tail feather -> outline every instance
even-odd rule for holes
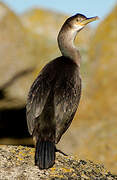
[[[35,166],[36,164],[39,168],[40,169],[47,169],[53,166],[55,162],[55,149],[56,151],[55,146],[56,145],[52,142],[48,141],[37,141],[36,147],[35,158]]]

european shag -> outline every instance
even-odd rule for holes
[[[81,79],[79,69],[80,71],[80,61],[81,59],[79,51],[75,48],[74,41],[76,35],[84,26],[91,22],[97,20],[98,16],[89,18],[81,14],[77,14],[68,18],[63,25],[58,35],[58,45],[62,55],[61,57],[58,57],[50,62],[43,68],[34,82],[31,87],[29,93],[26,107],[27,111],[27,123],[29,132],[33,137],[36,143],[35,160],[35,164],[41,169],[47,169],[53,166],[55,162],[55,154],[57,150],[55,145],[59,142],[62,135],[67,130],[70,125],[72,121],[79,104],[81,93]]]

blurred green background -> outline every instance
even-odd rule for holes
[[[117,4],[116,4],[96,26],[88,26],[79,33],[75,43],[78,47],[82,56],[81,69],[83,88],[81,102],[73,122],[71,126],[58,145],[64,152],[69,153],[77,154],[79,158],[92,160],[96,162],[103,163],[107,169],[117,174],[117,96]],[[11,7],[5,4],[5,1],[1,1],[0,4],[0,144],[20,144],[33,146],[32,139],[29,134],[27,128],[25,110],[25,106],[28,92],[31,85],[34,80],[43,66],[51,60],[60,55],[56,40],[57,35],[61,26],[68,15],[63,13],[53,11],[41,8],[33,8],[19,15],[14,12]],[[91,14],[94,15],[101,15],[97,14]]]

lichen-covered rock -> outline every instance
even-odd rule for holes
[[[46,180],[55,180],[53,179],[64,180],[66,179],[73,180],[116,180],[117,176],[116,175],[112,175],[111,173],[106,171],[102,165],[95,164],[91,161],[79,160],[77,157],[71,156],[64,157],[63,155],[57,154],[56,161],[55,165],[51,168],[47,170],[39,170],[34,164],[34,148],[30,148],[21,146],[7,146],[3,145],[5,146],[0,146],[0,179],[3,180],[39,180],[37,179]]]

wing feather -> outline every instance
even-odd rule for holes
[[[61,87],[57,87],[59,90],[59,92],[56,88],[57,95],[56,93],[54,101],[55,103],[55,110],[56,128],[56,144],[59,141],[63,133],[67,130],[71,123],[75,114],[76,110],[77,110],[81,95],[81,80],[78,76],[78,78],[75,82],[73,77],[72,79],[72,77],[68,80],[65,79],[64,84],[62,80],[61,83],[62,81]]]
[[[35,124],[36,120],[41,114],[43,110],[45,105],[50,92],[52,87],[52,79],[54,78],[54,74],[53,76],[50,76],[50,71],[49,66],[45,67],[36,79],[32,85],[29,92],[27,102],[26,109],[27,121],[28,129],[30,133],[31,134],[32,134],[35,127]]]

